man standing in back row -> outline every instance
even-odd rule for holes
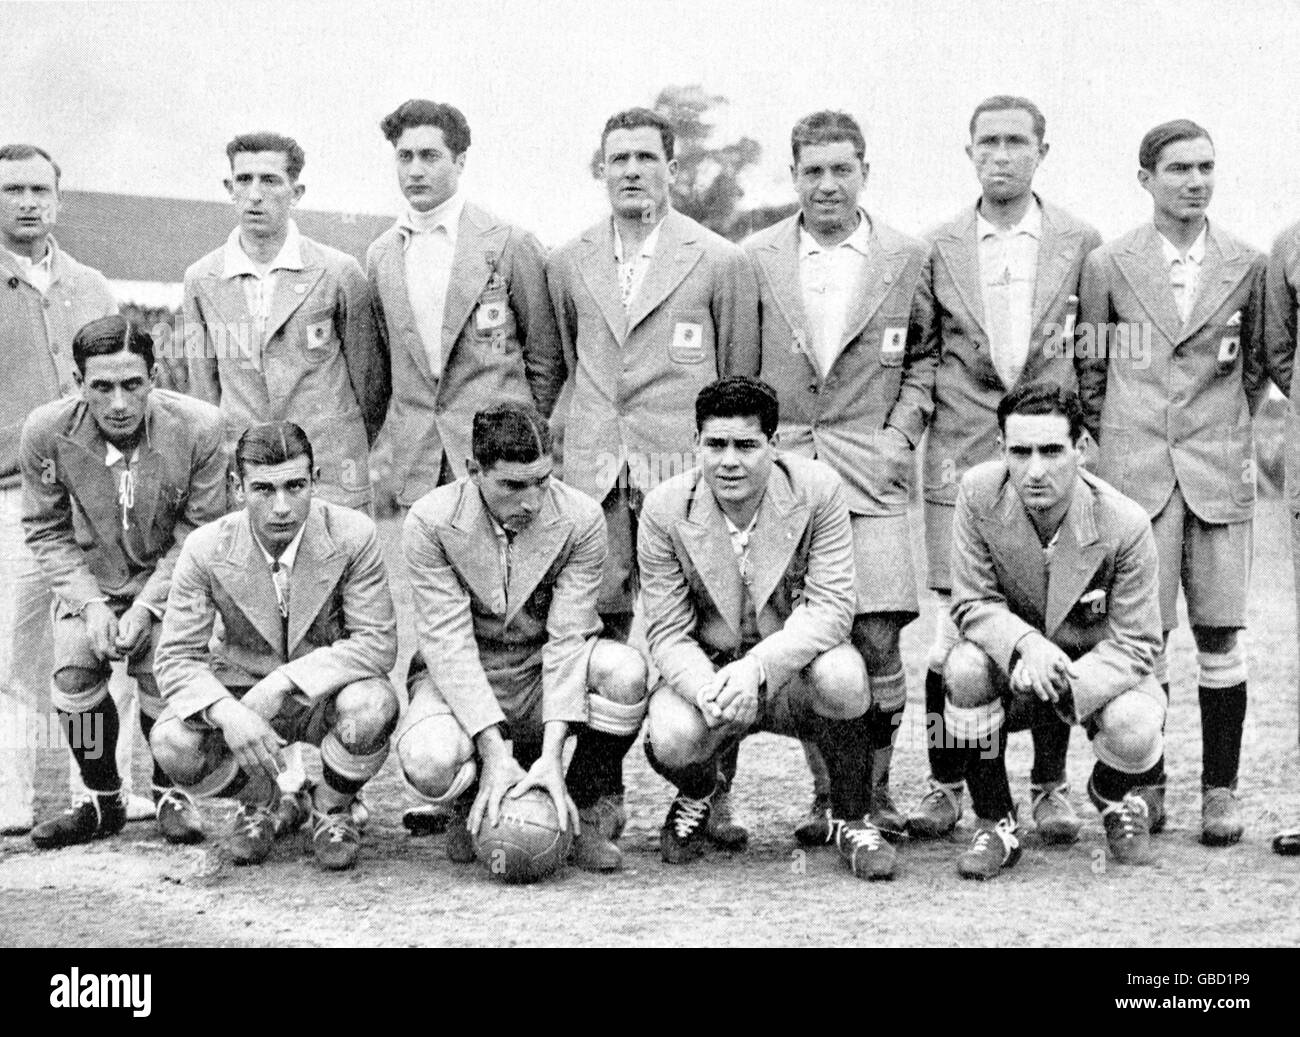
[[[609,552],[598,606],[607,636],[627,639],[638,582],[635,557],[636,523],[642,497],[662,479],[690,467],[694,434],[692,403],[698,391],[722,374],[758,372],[757,305],[753,274],[742,250],[672,208],[669,194],[677,173],[673,128],[660,114],[638,107],[610,117],[602,132],[602,173],[613,213],[553,253],[548,262],[547,275],[573,389],[564,447],[563,479],[602,503],[608,524]]]
[[[1177,624],[1177,591],[1182,585],[1196,646],[1203,749],[1201,842],[1211,846],[1238,842],[1244,830],[1235,796],[1247,696],[1245,655],[1237,634],[1245,625],[1247,583],[1251,564],[1255,477],[1252,417],[1268,387],[1262,348],[1262,295],[1266,262],[1263,254],[1206,220],[1214,186],[1215,150],[1207,131],[1190,120],[1176,120],[1151,129],[1141,141],[1137,179],[1153,200],[1153,220],[1096,251],[1087,261],[1081,291],[1080,323],[1086,328],[1139,328],[1151,347],[1081,360],[1080,387],[1090,429],[1100,446],[1099,475],[1143,506],[1151,518],[1160,560],[1160,608],[1165,638]],[[1151,832],[1159,832],[1165,821],[1163,758],[1151,803]],[[1169,691],[1167,660],[1162,652],[1156,678]]]
[[[952,590],[949,560],[955,505],[962,477],[971,467],[999,456],[997,407],[1004,396],[1019,385],[1046,379],[1072,390],[1077,380],[1069,338],[1077,313],[1080,276],[1084,258],[1101,243],[1096,230],[1033,193],[1033,175],[1048,153],[1043,112],[1027,98],[999,95],[982,100],[971,117],[967,153],[982,187],[980,200],[931,233],[934,295],[941,338],[932,417],[923,466],[928,579],[939,598],[935,640],[929,655],[925,693],[932,788],[907,820],[914,837],[940,837],[952,831],[961,815],[966,765],[944,724],[943,665],[959,634],[949,612]],[[1068,796],[1065,765],[1070,729],[1063,723],[1033,728],[1032,813],[1039,835],[1050,842],[1074,842],[1082,824]]]
[[[545,252],[533,235],[500,220],[463,197],[458,187],[470,142],[470,129],[463,114],[451,105],[418,99],[405,102],[382,120],[381,130],[394,149],[398,181],[410,208],[367,251],[367,271],[382,317],[377,330],[387,342],[393,372],[389,424],[400,505],[408,507],[429,491],[466,474],[473,415],[492,404],[511,402],[532,403],[548,418],[564,382],[564,362],[545,280]]]
[[[780,403],[780,448],[824,461],[843,477],[853,525],[857,600],[850,640],[866,664],[872,706],[867,719],[870,820],[891,840],[904,836],[904,818],[894,806],[888,788],[893,741],[907,698],[899,640],[902,628],[919,613],[907,509],[914,468],[914,451],[930,415],[936,358],[928,246],[894,230],[858,206],[869,168],[864,159],[865,143],[859,124],[846,113],[821,111],[801,119],[792,131],[793,176],[801,211],[745,242],[759,283],[763,379],[775,388]],[[830,796],[814,804],[814,816],[795,830],[800,842],[824,841],[829,832]],[[816,776],[815,749],[805,745]]]
[[[190,393],[221,407],[229,449],[250,425],[270,421],[292,421],[301,426],[313,443],[320,472],[318,492],[321,499],[359,509],[370,507],[369,449],[382,426],[389,397],[389,368],[377,332],[369,286],[356,259],[303,237],[289,215],[306,190],[298,180],[306,158],[296,141],[270,132],[239,135],[226,146],[232,172],[225,184],[240,220],[225,244],[193,264],[185,273],[183,327]]]

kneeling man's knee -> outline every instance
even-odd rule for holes
[[[473,745],[468,735],[450,713],[427,716],[408,726],[404,725],[396,740],[398,759],[406,779],[415,791],[425,798],[437,801],[453,799],[474,780]]]
[[[833,720],[849,720],[862,716],[870,706],[869,684],[862,656],[851,645],[843,644],[824,652],[809,665],[807,673],[814,695],[813,710],[820,716]]]
[[[993,678],[992,670],[993,664],[988,655],[976,645],[968,641],[959,641],[949,653],[945,662],[943,675],[948,701],[960,708],[969,708],[990,703],[999,697]]]
[[[374,752],[388,741],[397,724],[400,707],[395,691],[387,679],[378,677],[352,683],[340,690],[335,705],[337,719],[335,729],[342,744],[349,752],[361,754]]]
[[[154,724],[149,737],[149,745],[154,760],[173,781],[182,786],[191,786],[203,777],[208,763],[204,750],[202,735],[173,713],[162,717]]]
[[[1153,695],[1134,689],[1122,694],[1103,707],[1098,724],[1098,732],[1094,739],[1094,751],[1098,759],[1117,770],[1127,773],[1142,773],[1155,765],[1163,751],[1162,725],[1164,717],[1164,709],[1160,700]]]
[[[697,708],[666,686],[662,686],[650,697],[646,740],[653,753],[652,760],[661,772],[677,772],[701,763],[708,759],[707,728]]]

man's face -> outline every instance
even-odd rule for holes
[[[1214,150],[1210,141],[1204,137],[1174,142],[1163,149],[1157,161],[1154,173],[1142,168],[1138,173],[1139,182],[1152,196],[1156,215],[1175,221],[1195,223],[1203,217],[1213,195],[1215,162]]]
[[[75,376],[92,417],[105,439],[115,444],[131,441],[141,428],[152,383],[144,357],[124,350],[113,354],[87,357],[84,374],[77,372]]]
[[[715,417],[706,419],[697,436],[697,458],[705,480],[717,502],[739,506],[760,500],[767,484],[775,452],[774,444],[763,432],[757,416]]]
[[[662,217],[667,208],[670,189],[675,180],[678,167],[677,161],[667,158],[659,131],[650,125],[631,129],[617,129],[609,133],[604,144],[602,171],[613,211],[619,216],[655,222]]]
[[[984,196],[993,201],[1011,201],[1027,194],[1031,190],[1034,173],[1048,151],[1048,145],[1038,140],[1030,113],[1021,108],[981,112],[977,119],[971,142],[965,150],[973,164]]]
[[[57,179],[52,166],[44,157],[36,156],[28,159],[0,161],[0,242],[12,251],[26,251],[31,242],[38,241],[48,235],[56,221],[59,202]]]
[[[300,455],[286,462],[274,465],[246,464],[239,488],[253,531],[267,550],[276,556],[289,545],[306,520],[312,496],[314,481],[306,455]]]
[[[241,231],[250,237],[277,238],[286,232],[290,212],[302,196],[306,186],[291,181],[287,172],[288,157],[283,151],[237,152],[233,158],[231,176],[224,182],[238,213]]]
[[[528,463],[499,461],[484,471],[474,462],[470,462],[470,473],[481,494],[484,504],[500,526],[511,534],[517,533],[531,524],[542,505],[554,466],[553,458],[548,455]]]
[[[455,157],[446,143],[442,128],[434,126],[422,125],[405,129],[395,143],[395,156],[399,187],[412,208],[420,212],[430,211],[450,198],[456,192],[465,161],[465,153]]]
[[[1076,443],[1071,442],[1069,420],[1061,414],[1012,414],[1007,417],[1003,441],[1003,456],[1013,484],[1024,506],[1031,511],[1048,512],[1064,502],[1067,506],[1075,485],[1080,459],[1080,452]]]
[[[868,168],[858,157],[853,142],[845,140],[821,144],[806,144],[801,147],[799,160],[792,166],[792,174],[805,225],[811,230],[824,234],[851,233],[857,222],[858,199],[865,185]]]

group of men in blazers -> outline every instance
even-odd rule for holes
[[[1215,156],[1208,132],[1182,119],[1144,137],[1138,179],[1154,200],[1153,224],[1101,249],[1098,233],[1034,194],[1032,178],[1048,151],[1043,114],[1028,99],[998,95],[975,108],[967,151],[981,184],[981,199],[923,241],[896,232],[860,205],[868,170],[861,128],[843,112],[812,113],[791,134],[798,213],[736,247],[671,208],[674,132],[659,114],[634,108],[609,119],[600,142],[611,215],[548,257],[533,237],[464,200],[458,188],[471,137],[464,115],[450,105],[410,100],[382,121],[409,209],[359,263],[300,235],[289,214],[304,192],[302,148],[279,134],[244,134],[227,146],[238,224],[226,243],[187,271],[182,318],[162,381],[218,408],[149,385],[155,357],[130,324],[115,317],[8,349],[50,386],[23,433],[24,534],[56,599],[52,695],[63,715],[116,731],[106,680],[110,660],[130,658],[155,752],[158,823],[177,842],[202,837],[197,794],[237,796],[236,859],[265,860],[275,836],[311,820],[316,855],[327,868],[353,864],[367,812],[356,796],[395,742],[407,782],[430,805],[407,813],[411,830],[449,825],[447,855],[467,860],[470,834],[530,786],[547,789],[586,869],[621,867],[622,761],[648,712],[647,756],[679,789],[660,834],[665,861],[746,841],[729,808],[740,738],[757,728],[804,738],[816,795],[799,840],[835,843],[860,878],[892,877],[897,839],[950,834],[969,784],[978,822],[961,874],[989,878],[1018,857],[1018,824],[1002,761],[1005,730],[1033,730],[1032,817],[1043,839],[1072,843],[1082,826],[1064,778],[1071,723],[1083,723],[1099,757],[1089,788],[1117,859],[1143,862],[1164,820],[1162,728],[1168,684],[1163,651],[1182,584],[1197,645],[1204,753],[1202,841],[1226,845],[1243,833],[1235,794],[1246,693],[1242,629],[1255,486],[1250,421],[1270,378],[1288,391],[1294,350],[1296,246],[1280,238],[1265,305],[1265,258],[1206,221]],[[898,636],[919,611],[907,508],[921,442],[927,564],[940,609],[926,681],[932,787],[907,817],[893,804],[889,765],[907,694]],[[370,519],[369,446],[390,423],[419,643],[399,725],[392,602]],[[49,272],[58,185],[42,200],[48,154],[21,146],[4,149],[6,255],[49,307]],[[42,846],[109,835],[125,821],[119,774],[89,746],[73,750],[92,797],[33,832]],[[287,741],[321,746],[322,781],[283,773]],[[174,412],[187,417],[174,457],[154,461],[152,428]],[[639,593],[657,686],[628,640]],[[561,458],[548,423],[567,381]],[[31,826],[5,786],[8,829]],[[233,461],[229,501],[210,469]],[[572,732],[578,741],[566,776],[561,749]]]

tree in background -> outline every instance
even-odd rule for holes
[[[792,214],[798,206],[767,206],[751,210],[740,209],[745,191],[739,181],[742,173],[759,162],[762,146],[748,136],[720,146],[710,145],[716,125],[707,116],[729,102],[724,96],[706,93],[701,85],[665,86],[651,107],[673,124],[676,137],[675,155],[679,169],[671,194],[673,208],[730,240],[737,241]],[[602,155],[598,149],[593,155],[591,166],[593,176],[599,180]]]

